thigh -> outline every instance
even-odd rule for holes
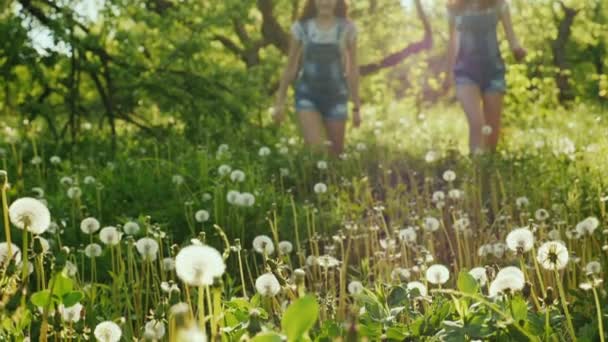
[[[482,103],[482,96],[480,88],[477,84],[472,83],[470,84],[460,84],[456,85],[456,94],[459,101],[463,109],[466,113],[470,123],[481,124],[484,122],[483,113],[481,105]]]
[[[483,107],[486,120],[489,124],[493,126],[498,126],[500,123],[502,113],[503,105],[504,94],[501,92],[488,92],[483,95]],[[492,128],[498,128],[494,127]]]
[[[325,119],[325,126],[327,131],[328,139],[331,143],[330,150],[332,154],[336,156],[342,153],[344,148],[344,143],[346,120],[341,119],[339,120]]]
[[[324,140],[324,133],[323,135],[324,126],[322,118],[320,113],[316,111],[301,110],[297,112],[298,120],[299,124],[305,143],[312,146],[318,146],[323,144]]]

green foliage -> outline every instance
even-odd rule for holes
[[[282,328],[286,335],[289,342],[294,342],[310,340],[307,336],[308,331],[312,329],[318,318],[319,310],[319,306],[314,295],[307,295],[297,300],[290,305],[283,316],[281,324]]]

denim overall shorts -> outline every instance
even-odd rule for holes
[[[500,10],[498,6],[483,11],[458,13],[454,16],[456,28],[459,32],[459,49],[453,71],[456,85],[464,85],[471,84],[478,85],[483,93],[492,92],[505,92],[506,88],[505,74],[506,68],[500,53],[497,35],[497,26],[500,19]]]
[[[348,99],[348,88],[343,63],[340,42],[340,36],[345,26],[345,20],[337,19],[336,40],[328,43],[318,43],[309,38],[308,22],[302,22],[304,31],[302,64],[298,79],[295,84],[295,104],[297,112],[307,111],[320,113],[324,120],[346,120],[348,115],[347,103]]]

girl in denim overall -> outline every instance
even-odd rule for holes
[[[353,114],[353,124],[357,127],[360,123],[359,75],[356,51],[356,27],[346,17],[346,0],[307,0],[301,19],[292,26],[292,37],[287,67],[282,78],[275,105],[274,119],[279,123],[284,119],[287,86],[295,80],[295,107],[305,143],[310,146],[318,147],[323,145],[326,138],[330,144],[329,151],[334,157],[342,153],[344,144],[345,126],[348,115],[348,100],[350,95],[354,103]]]
[[[456,86],[456,94],[458,99],[467,115],[469,126],[469,141],[471,153],[495,150],[499,137],[504,94],[506,90],[505,73],[505,65],[500,53],[497,32],[498,23],[502,22],[506,37],[517,61],[522,61],[527,52],[521,47],[513,30],[509,9],[506,0],[450,0],[448,7],[450,18],[450,40],[448,48],[448,55],[447,86],[454,82]]]

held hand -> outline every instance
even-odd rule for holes
[[[279,125],[284,121],[285,115],[285,107],[284,103],[277,103],[272,110],[272,117],[275,124]]]
[[[357,107],[353,109],[353,126],[356,128],[360,127],[362,121],[360,113],[360,107]]]
[[[446,76],[443,83],[443,89],[445,92],[449,91],[452,87],[454,83],[454,79],[452,74],[450,71]]]
[[[527,50],[520,46],[518,46],[514,48],[513,47],[512,51],[515,58],[517,62],[521,62],[524,60],[527,55]]]

